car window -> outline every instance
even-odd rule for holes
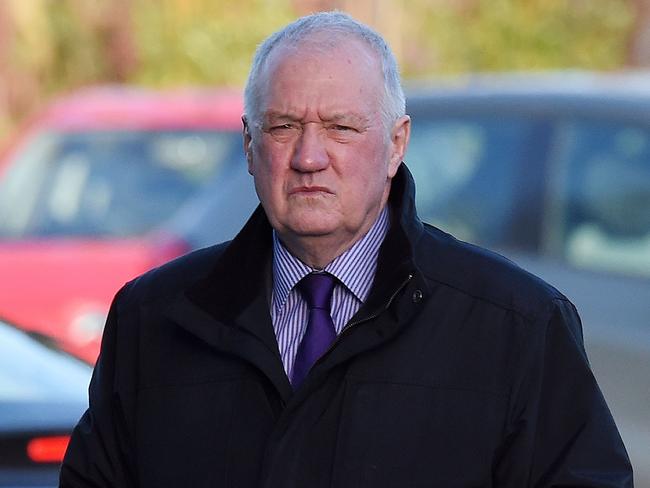
[[[561,128],[559,149],[552,165],[554,170],[548,196],[549,208],[547,225],[549,240],[547,247],[553,252],[561,254],[572,264],[590,269],[616,272],[634,275],[650,276],[650,128],[608,121],[567,121]]]
[[[539,183],[536,178],[527,178],[540,170],[533,156],[542,152],[535,147],[543,142],[532,137],[538,129],[536,122],[515,117],[475,117],[430,118],[414,116],[410,145],[406,157],[406,162],[416,181],[416,199],[420,218],[449,232],[462,239],[488,246],[509,246],[516,237],[512,235],[516,222],[527,221],[522,232],[532,232],[536,224],[534,215],[533,186]],[[524,181],[531,185],[525,191],[522,187]],[[521,167],[523,162],[529,162],[530,168]]]
[[[125,237],[138,235],[151,230],[171,216],[187,199],[208,182],[218,176],[229,163],[240,160],[240,135],[234,132],[198,131],[167,132],[145,131],[129,131],[111,132],[94,131],[75,133],[48,133],[36,138],[12,164],[0,185],[0,237],[84,236],[104,236]]]
[[[0,321],[0,402],[55,400],[60,401],[85,401],[86,393],[91,373],[91,367],[70,356],[39,342],[24,332],[13,328]]]

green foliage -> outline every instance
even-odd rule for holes
[[[295,17],[302,0],[112,0],[108,3],[91,0],[0,0],[6,2],[0,12],[13,18],[13,33],[3,54],[12,64],[0,74],[0,94],[4,76],[12,90],[4,109],[0,105],[0,127],[9,127],[14,117],[37,107],[43,98],[87,84],[118,81],[159,87],[177,85],[243,85],[255,47],[266,36]],[[615,69],[624,66],[634,18],[634,0],[376,0],[364,3],[367,16],[377,19],[379,13],[390,31],[405,78],[419,78],[437,74],[488,71],[579,68],[586,69]],[[331,0],[330,5],[352,5],[352,0],[342,2]]]
[[[625,49],[633,18],[630,0],[435,0],[403,0],[391,3],[392,7],[403,9],[401,64],[405,75],[416,77],[448,72],[575,68],[610,69],[622,66],[625,58]],[[130,11],[124,13],[126,21],[130,21],[136,66],[127,81],[154,86],[189,84],[241,85],[245,79],[255,47],[264,37],[295,17],[291,0],[246,0],[230,1],[200,0],[131,0]],[[43,78],[48,91],[98,81],[114,79],[105,60],[107,41],[95,14],[90,13],[99,5],[90,0],[43,1],[49,29],[41,36],[44,49],[51,51],[47,66],[32,66]]]
[[[42,74],[43,89],[47,92],[57,92],[63,90],[68,90],[77,86],[100,81],[108,76],[101,51],[101,40],[98,34],[86,20],[83,12],[76,9],[77,3],[62,0],[53,2],[44,2],[45,16],[47,20],[47,30],[41,34],[42,44],[41,48],[49,50],[49,57],[42,65],[32,67],[40,70]]]
[[[212,0],[196,0],[190,3],[179,0],[154,1],[150,0],[136,0],[134,25],[139,51],[140,65],[134,78],[136,82],[158,86],[185,84],[210,84],[243,86],[255,48],[265,37],[295,17],[288,1],[240,0],[236,2],[220,2]]]
[[[566,68],[609,69],[622,66],[625,58],[625,46],[633,18],[631,3],[625,0],[509,0],[465,0],[461,2],[432,2],[428,0],[410,0],[409,10],[418,14],[410,16],[413,35],[405,44],[412,47],[404,54],[403,69],[407,76],[423,76],[434,73],[449,72],[560,69]]]

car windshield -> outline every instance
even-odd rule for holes
[[[85,401],[86,393],[91,373],[90,366],[62,352],[39,341],[27,334],[0,321],[0,402],[33,401]]]
[[[192,195],[208,182],[222,174],[229,164],[240,159],[240,135],[235,132],[197,131],[90,131],[86,132],[50,132],[39,135],[14,159],[0,183],[0,238],[15,238],[62,236],[114,237],[136,236],[150,231],[165,221]]]
[[[646,126],[619,122],[576,120],[562,123],[558,129],[559,149],[555,152],[547,200],[560,202],[549,208],[546,226],[549,230],[545,245],[552,252],[565,256],[570,263],[586,268],[625,273],[631,275],[650,276],[650,129]]]
[[[492,116],[440,117],[423,114],[421,118],[415,115],[409,148],[405,160],[417,183],[416,201],[419,215],[424,221],[440,227],[462,239],[490,246],[507,246],[512,239],[519,241],[527,237],[510,235],[510,228],[517,217],[514,210],[523,211],[527,207],[514,203],[529,197],[518,186],[522,171],[519,161],[532,159],[542,141],[538,134],[543,130],[538,123],[520,118],[506,118]]]
[[[575,266],[596,270],[649,277],[650,271],[650,128],[641,124],[573,117],[549,117],[545,119],[500,113],[496,109],[493,115],[463,114],[455,115],[426,113],[415,116],[406,162],[417,182],[416,198],[420,217],[463,239],[506,252],[521,250],[556,256]]]

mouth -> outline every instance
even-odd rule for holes
[[[302,186],[298,187],[292,189],[289,193],[291,195],[311,195],[324,194],[322,193],[329,194],[334,194],[329,188],[321,186]]]

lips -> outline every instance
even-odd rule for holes
[[[328,188],[323,186],[303,186],[297,187],[292,189],[289,193],[290,195],[305,194],[309,194],[326,193],[330,194],[334,193]]]

